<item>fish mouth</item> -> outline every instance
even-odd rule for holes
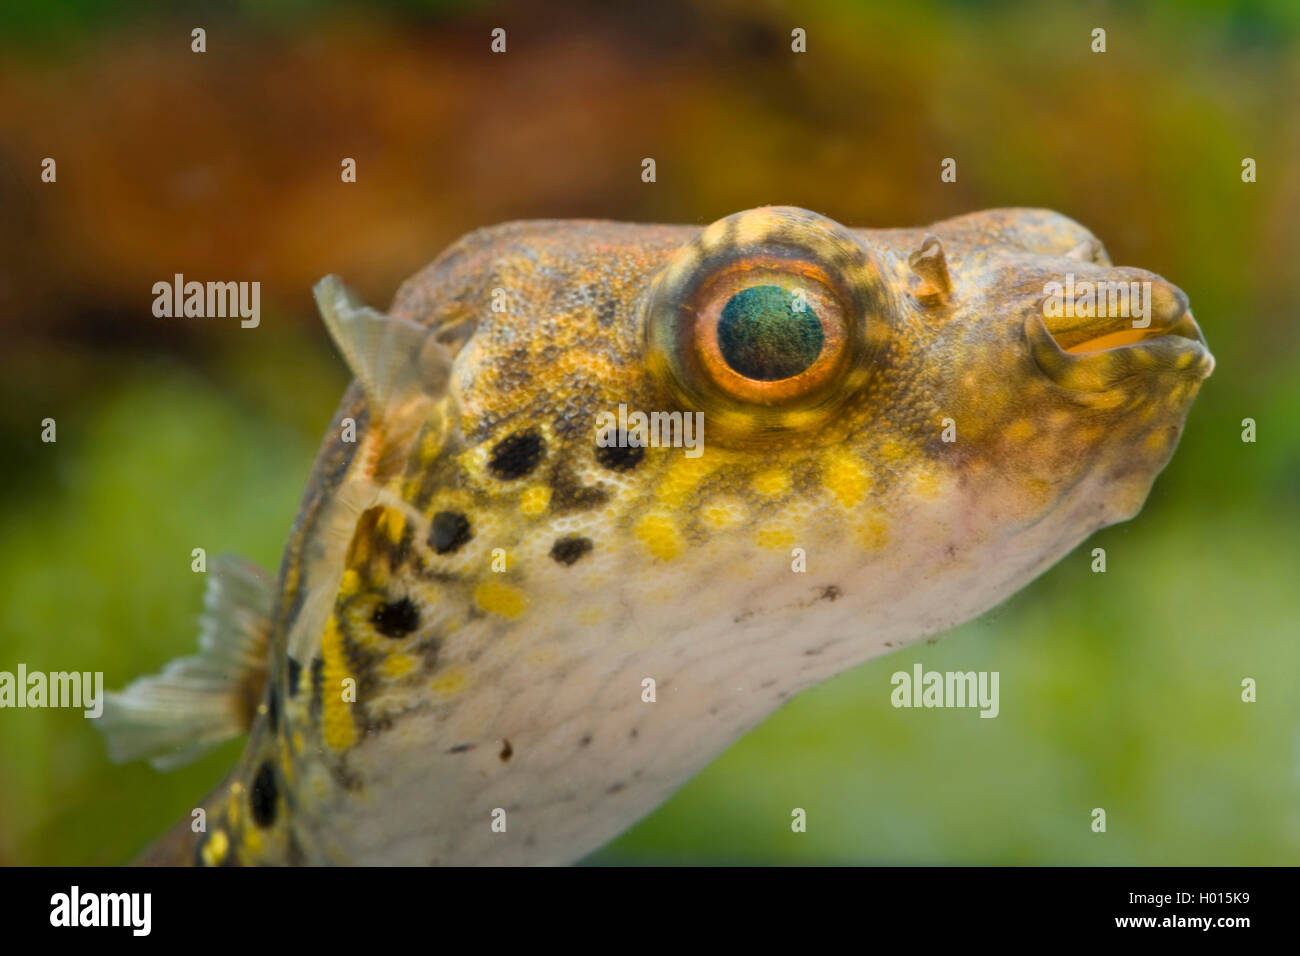
[[[1215,362],[1203,335],[1189,308],[1185,293],[1161,279],[1150,283],[1144,314],[1136,318],[1125,309],[1118,315],[1090,315],[1091,310],[1054,309],[1044,306],[1034,310],[1026,317],[1025,332],[1029,349],[1042,371],[1061,386],[1077,391],[1100,391],[1112,388],[1125,379],[1176,370],[1202,381],[1212,373]]]

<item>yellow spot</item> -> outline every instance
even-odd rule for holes
[[[734,499],[720,499],[711,502],[703,507],[699,513],[700,520],[709,527],[716,530],[726,530],[739,524],[744,518],[746,511],[742,503]]]
[[[1088,406],[1098,410],[1104,410],[1116,408],[1124,402],[1124,393],[1119,390],[1112,390],[1108,392],[1099,392],[1088,397]],[[1097,381],[1081,387],[1088,388],[1102,388],[1104,384],[1099,375],[1094,377]]]
[[[1148,449],[1153,451],[1157,451],[1165,447],[1167,443],[1167,433],[1163,430],[1157,430],[1152,432],[1146,437],[1145,444]]]
[[[1081,447],[1089,447],[1094,446],[1100,443],[1105,434],[1104,429],[1099,426],[1091,425],[1089,426],[1080,426],[1075,436],[1075,440]]]
[[[294,768],[291,761],[290,746],[288,740],[282,736],[279,739],[279,761],[282,772],[287,782],[292,786],[294,779]]]
[[[1075,414],[1066,409],[1061,409],[1051,413],[1048,419],[1048,423],[1051,428],[1055,430],[1062,430],[1070,426],[1075,420]]]
[[[583,626],[594,626],[603,623],[607,618],[608,614],[604,608],[597,606],[590,606],[582,609],[576,616],[576,622]]]
[[[866,469],[858,458],[841,450],[829,454],[823,466],[823,484],[835,496],[842,506],[848,508],[858,504],[864,497],[870,483]]]
[[[367,568],[370,584],[379,589],[383,589],[387,584],[389,577],[389,570],[388,561],[377,555]]]
[[[241,806],[240,797],[242,793],[242,784],[236,783],[231,786],[226,796],[226,809],[228,822],[232,826],[238,826],[240,821],[240,812]]]
[[[339,596],[345,598],[355,595],[360,590],[360,578],[358,572],[354,569],[349,568],[345,570],[341,580]]]
[[[761,547],[769,549],[782,549],[794,544],[794,534],[790,530],[782,528],[765,528],[758,531],[756,536],[757,544]]]
[[[668,561],[678,556],[684,548],[683,538],[671,518],[661,514],[649,514],[636,527],[635,532],[636,536],[653,556]]]
[[[475,602],[482,610],[508,618],[515,618],[523,611],[527,603],[523,593],[510,585],[488,579],[477,586],[474,593]]]
[[[321,641],[322,669],[322,733],[325,743],[334,750],[345,750],[356,742],[356,730],[350,703],[343,700],[344,687],[343,680],[354,677],[347,668],[342,637],[336,618],[331,614]]]
[[[454,696],[463,690],[469,681],[465,672],[459,668],[451,668],[441,674],[432,682],[431,687],[434,692],[444,697]]]
[[[201,850],[201,854],[204,864],[208,866],[217,866],[224,860],[229,849],[229,838],[224,830],[218,829],[213,831]]]
[[[1055,494],[1053,485],[1041,479],[1025,479],[1021,484],[1022,500],[1025,505],[1034,510],[1040,509],[1053,500]]]
[[[423,465],[428,466],[438,457],[442,447],[442,436],[439,430],[430,428],[426,431],[423,437],[420,450],[420,460]]]
[[[790,486],[790,479],[787,473],[779,469],[771,469],[760,473],[753,479],[753,488],[760,494],[767,496],[778,496],[786,492]]]
[[[676,506],[684,503],[699,484],[718,466],[717,455],[694,458],[681,457],[676,459],[657,490],[657,497],[666,504]]]
[[[536,516],[545,512],[549,504],[552,492],[549,486],[537,486],[525,490],[521,496],[519,509],[522,514],[529,516]]]
[[[392,510],[388,510],[385,515],[386,519],[386,528],[390,542],[395,546],[400,546],[405,532],[406,523],[405,516],[398,512]]]
[[[397,653],[390,656],[384,660],[382,667],[385,676],[392,678],[397,678],[409,672],[416,662],[410,655]]]
[[[1027,419],[1019,419],[1006,426],[1004,430],[1004,437],[1012,442],[1020,443],[1028,440],[1034,435],[1035,431],[1033,423]]]
[[[859,529],[859,537],[867,550],[880,550],[888,543],[890,537],[888,524],[882,517],[872,515],[868,518]]]
[[[940,496],[941,490],[941,484],[934,474],[927,472],[919,472],[912,478],[912,488],[915,495],[923,499],[932,500]]]
[[[359,527],[358,532],[354,534],[347,557],[348,565],[354,567],[364,567],[370,559],[370,536],[361,532]]]
[[[296,593],[298,586],[300,573],[298,561],[295,561],[288,566],[286,575],[285,586],[285,593],[286,597],[290,596]]]
[[[882,460],[891,461],[896,461],[903,458],[907,455],[907,451],[905,447],[896,441],[888,440],[881,443],[877,453]]]

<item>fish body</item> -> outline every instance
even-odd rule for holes
[[[275,584],[234,560],[217,567],[201,653],[110,698],[105,724],[117,757],[151,756],[164,766],[247,726],[250,740],[240,763],[208,800],[202,833],[183,820],[145,859],[157,863],[553,864],[574,861],[620,833],[791,696],[843,670],[965,621],[1012,595],[1098,528],[1134,516],[1176,445],[1191,401],[1214,363],[1180,290],[1148,271],[1113,267],[1098,239],[1067,217],[1043,210],[988,210],[917,229],[853,230],[804,209],[764,206],[698,228],[565,220],[510,223],[467,235],[404,285],[388,315],[361,306],[332,278],[316,287],[325,322],[356,376],[325,436]],[[179,714],[190,743],[157,730],[169,708]],[[1115,315],[1118,287],[1134,290],[1133,314]]]

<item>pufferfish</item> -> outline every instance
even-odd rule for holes
[[[275,582],[234,557],[213,564],[198,653],[111,696],[101,722],[115,760],[146,758],[165,769],[247,730],[247,749],[230,776],[141,859],[178,864],[559,864],[577,860],[627,828],[793,695],[843,670],[973,618],[1016,592],[1099,528],[1134,516],[1177,445],[1190,404],[1214,363],[1182,291],[1150,271],[1113,267],[1101,243],[1077,222],[1045,209],[991,209],[915,229],[851,229],[798,207],[759,207],[701,227],[582,221],[521,221],[469,233],[404,285],[388,315],[362,305],[332,276],[314,289],[327,328],[355,376],[323,441]],[[687,416],[703,425],[696,449],[681,441]]]

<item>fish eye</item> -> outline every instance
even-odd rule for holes
[[[825,340],[820,318],[807,306],[798,289],[791,295],[777,285],[760,285],[747,288],[732,296],[723,307],[716,332],[720,352],[727,365],[737,373],[754,380],[771,381],[792,377],[806,370],[821,354]]]
[[[672,391],[682,409],[703,411],[725,431],[751,434],[780,432],[815,426],[867,382],[874,358],[889,336],[885,285],[872,253],[845,228],[817,214],[788,207],[765,207],[722,219],[677,251],[656,276],[646,300],[645,327],[648,368]]]
[[[739,268],[724,270],[703,285],[688,308],[695,314],[692,343],[700,371],[716,389],[740,401],[761,405],[778,405],[815,391],[842,368],[848,334],[843,309],[834,291],[810,269],[797,270],[745,268],[743,263]]]

